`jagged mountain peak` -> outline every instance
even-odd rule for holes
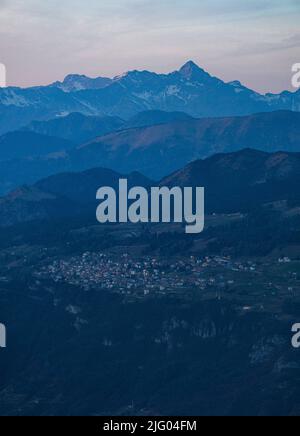
[[[233,80],[235,81],[228,82],[228,84],[233,86],[236,87],[243,87],[243,86],[241,82],[237,80]]]
[[[187,62],[180,68],[179,73],[186,79],[190,79],[200,74],[201,75],[210,76],[205,70],[199,67],[196,63],[191,60]]]
[[[191,70],[201,70],[201,69],[194,61],[190,60],[188,61],[182,66],[180,70],[182,70],[180,71],[188,69]]]
[[[114,77],[113,81],[115,82],[124,81],[136,81],[145,80],[158,76],[156,73],[145,70],[135,70],[137,69],[128,71],[121,75]]]
[[[75,74],[69,74],[64,78],[63,83],[67,83],[75,80],[81,79],[85,79],[89,78],[85,75]]]
[[[261,95],[242,85],[238,82],[227,83],[215,76],[211,75],[192,61],[188,61],[179,70],[166,74],[160,74],[155,72],[134,70],[113,79],[103,77],[91,78],[82,75],[72,74],[66,77],[63,82],[57,82],[49,86],[28,89],[10,88],[0,91],[1,118],[0,123],[0,134],[20,128],[34,120],[42,120],[54,118],[59,114],[64,114],[72,112],[80,112],[86,115],[101,116],[116,116],[127,120],[141,112],[152,110],[172,112],[184,112],[195,118],[246,115],[255,113],[282,110],[300,111],[300,91],[293,93],[287,91],[277,95],[273,94]]]
[[[52,85],[61,89],[66,92],[74,92],[82,90],[91,89],[102,89],[111,84],[113,80],[105,77],[101,77],[91,78],[85,75],[75,74],[68,74],[62,82],[56,82]]]

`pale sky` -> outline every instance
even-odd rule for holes
[[[46,84],[61,79],[69,73],[85,74],[89,76],[115,76],[132,69],[146,69],[158,72],[169,72],[175,70],[188,60],[192,59],[210,73],[226,81],[239,80],[251,88],[261,92],[279,92],[285,89],[291,89],[291,66],[300,62],[300,0],[84,0],[0,0],[0,61],[6,65],[8,85],[27,86]]]

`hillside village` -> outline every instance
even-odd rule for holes
[[[152,256],[147,256],[135,258],[126,253],[118,257],[111,254],[86,252],[82,255],[53,261],[34,273],[35,277],[39,280],[50,279],[57,283],[66,283],[79,287],[87,291],[94,289],[105,290],[118,293],[128,297],[142,298],[156,296],[196,293],[200,296],[220,299],[237,297],[239,295],[243,296],[244,301],[256,297],[255,307],[263,308],[260,303],[266,299],[300,295],[300,283],[299,262],[294,262],[287,257],[281,258],[266,265],[254,260],[239,260],[224,256],[208,256],[201,258],[194,256],[182,258],[163,258]],[[286,274],[276,276],[274,270],[284,269]],[[247,311],[252,308],[244,305]],[[259,293],[261,298],[256,298]]]

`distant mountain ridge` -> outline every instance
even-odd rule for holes
[[[300,153],[275,153],[271,154],[247,149],[235,153],[227,154],[219,154],[204,160],[198,160],[165,178],[159,183],[150,180],[139,173],[132,173],[127,177],[111,170],[100,168],[93,169],[79,173],[65,173],[56,175],[40,181],[32,186],[25,186],[0,199],[0,226],[7,226],[19,223],[41,220],[57,219],[68,216],[89,214],[91,221],[94,216],[97,204],[96,193],[101,186],[110,186],[116,189],[120,178],[128,177],[129,182],[129,186],[142,186],[147,187],[160,185],[167,186],[204,186],[206,191],[206,213],[238,212],[252,210],[265,203],[280,201],[293,201],[300,206],[300,191],[294,188],[300,185]]]
[[[183,112],[174,112],[158,111],[153,110],[151,111],[147,111],[139,113],[130,119],[124,124],[123,129],[145,127],[182,121],[190,121],[196,119]]]
[[[90,141],[95,138],[106,135],[115,131],[138,127],[144,127],[154,125],[164,124],[177,121],[183,121],[192,120],[193,118],[184,113],[178,112],[149,111],[139,113],[127,121],[123,120],[119,117],[99,116],[88,116],[81,113],[72,113],[66,116],[59,117],[45,121],[34,121],[20,130],[25,131],[31,131],[40,134],[59,137],[73,142],[79,144]]]
[[[194,161],[182,169],[163,179],[160,185],[167,186],[204,186],[206,190],[206,209],[210,212],[234,212],[252,210],[265,203],[287,200],[294,200],[300,207],[300,189],[296,188],[300,186],[300,153],[288,153],[284,152],[268,153],[250,149],[245,149],[239,152],[224,154],[218,154],[207,159]]]
[[[37,220],[49,220],[70,217],[73,215],[85,215],[90,213],[90,219],[93,215],[97,189],[102,186],[108,186],[118,189],[119,178],[127,178],[129,187],[134,186],[142,186],[147,187],[151,186],[152,182],[141,174],[135,172],[127,175],[121,174],[111,170],[102,168],[96,168],[80,173],[64,173],[56,175],[40,181],[32,186],[23,186],[19,188],[5,197],[0,199],[0,226],[5,226]]]
[[[124,124],[124,121],[117,117],[108,117],[87,116],[80,113],[72,113],[64,117],[59,117],[46,121],[33,121],[27,126],[21,129],[23,131],[31,131],[40,134],[59,137],[73,142],[79,144],[89,141],[98,136],[102,136],[117,130],[121,128]]]
[[[90,78],[84,75],[72,74],[66,76],[63,82],[56,82],[49,86],[58,88],[66,92],[75,92],[80,90],[91,89],[100,89],[104,88],[112,83],[112,79],[100,77],[96,78]]]
[[[172,112],[184,112],[193,117],[209,117],[246,115],[259,112],[265,112],[279,110],[289,110],[300,111],[300,90],[294,93],[286,91],[280,94],[270,94],[262,95],[245,87],[237,81],[227,83],[209,74],[191,61],[177,71],[167,74],[158,74],[146,71],[131,71],[113,79],[101,78],[91,79],[84,76],[74,75],[67,76],[64,82],[57,82],[48,86],[23,89],[11,87],[0,90],[0,134],[23,127],[34,120],[46,120],[74,112],[80,112],[86,115],[99,116],[116,116],[126,120],[143,111],[156,110]]]
[[[125,174],[135,171],[141,172],[151,179],[158,180],[197,159],[202,159],[218,153],[225,153],[237,151],[246,148],[251,148],[267,152],[300,152],[300,113],[295,112],[279,111],[280,112],[265,113],[242,117],[193,119],[137,128],[130,128],[105,135],[59,154],[26,159],[13,160],[0,163],[0,193],[5,193],[25,183],[33,183],[40,179],[60,172],[71,171],[81,171],[96,167],[106,167]]]
[[[25,132],[17,131],[8,133],[0,137],[0,162],[17,159],[34,158],[49,155],[49,154],[63,152],[75,147],[75,143],[69,140],[62,138],[50,135],[27,131]]]
[[[247,148],[252,148],[267,152],[287,151],[300,152],[300,113],[280,111],[278,112],[257,114],[243,117],[213,118],[189,120],[141,128],[135,128],[113,133],[95,140],[70,151],[68,155],[72,168],[79,169],[80,165],[84,168],[90,167],[92,163],[97,166],[107,167],[118,171],[125,172],[137,170],[154,179],[159,179],[194,160],[205,158],[217,153],[232,152]]]

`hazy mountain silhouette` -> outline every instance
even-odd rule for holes
[[[300,153],[275,153],[271,154],[248,149],[230,154],[219,154],[204,160],[198,160],[162,180],[160,184],[166,186],[204,186],[206,190],[206,212],[238,212],[252,210],[263,204],[276,201],[290,200],[295,201],[300,205],[300,194],[293,188],[300,185]],[[18,189],[0,200],[0,224],[4,226],[41,219],[51,219],[89,213],[92,220],[96,209],[96,192],[102,186],[110,186],[116,189],[120,178],[127,177],[129,181],[129,186],[140,186],[149,187],[157,184],[138,173],[133,173],[128,176],[122,175],[111,170],[99,168],[79,173],[65,173],[56,175],[40,181],[31,187],[26,186]]]
[[[266,152],[287,151],[295,152],[299,151],[300,137],[300,113],[283,112],[265,113],[242,117],[192,120],[134,129],[117,132],[98,139],[79,147],[68,154],[72,167],[77,169],[90,167],[94,165],[108,167],[118,171],[125,172],[137,170],[142,172],[151,178],[158,179],[171,172],[196,159],[210,156],[217,153],[237,151],[244,148],[254,148]]]
[[[285,111],[265,113],[242,117],[216,118],[182,121],[174,121],[170,123],[138,128],[127,129],[119,131],[100,137],[68,151],[35,158],[17,159],[4,162],[0,162],[0,192],[5,193],[25,183],[31,184],[40,179],[56,173],[68,171],[80,171],[96,167],[106,167],[125,174],[134,171],[140,171],[149,178],[158,180],[194,160],[205,158],[217,153],[226,153],[248,148],[269,152],[285,151],[292,152],[299,152],[300,136],[300,113]]]
[[[112,79],[103,78],[91,79],[84,76],[73,75],[67,76],[63,83],[58,82],[48,86],[24,89],[13,87],[0,89],[0,134],[20,128],[34,120],[46,120],[74,112],[80,112],[86,115],[99,116],[116,116],[127,120],[140,112],[151,110],[174,111],[184,112],[193,117],[226,116],[246,115],[253,113],[280,110],[300,110],[300,90],[294,93],[286,91],[278,95],[272,94],[262,95],[247,88],[237,81],[227,83],[217,78],[212,76],[194,63],[190,61],[177,71],[166,74],[158,74],[147,71],[132,71]]]
[[[46,121],[34,121],[22,129],[25,131],[31,131],[42,134],[60,137],[71,141],[78,144],[89,141],[98,136],[104,135],[119,129],[124,125],[124,121],[117,117],[105,117],[87,116],[80,113],[72,113],[64,117],[60,117]]]
[[[75,143],[71,141],[57,137],[51,136],[46,133],[44,134],[39,134],[31,131],[25,132],[17,131],[8,133],[0,137],[0,161],[25,158],[32,158],[47,155],[51,153],[55,153],[71,149],[71,148],[75,147]]]
[[[118,117],[108,117],[88,116],[81,113],[72,113],[68,115],[45,121],[33,121],[28,125],[20,130],[25,131],[31,131],[42,134],[63,138],[79,144],[89,141],[97,137],[106,135],[115,131],[136,127],[144,127],[154,125],[164,124],[176,121],[184,121],[194,119],[187,114],[180,112],[150,111],[146,111],[137,114],[126,122]]]

